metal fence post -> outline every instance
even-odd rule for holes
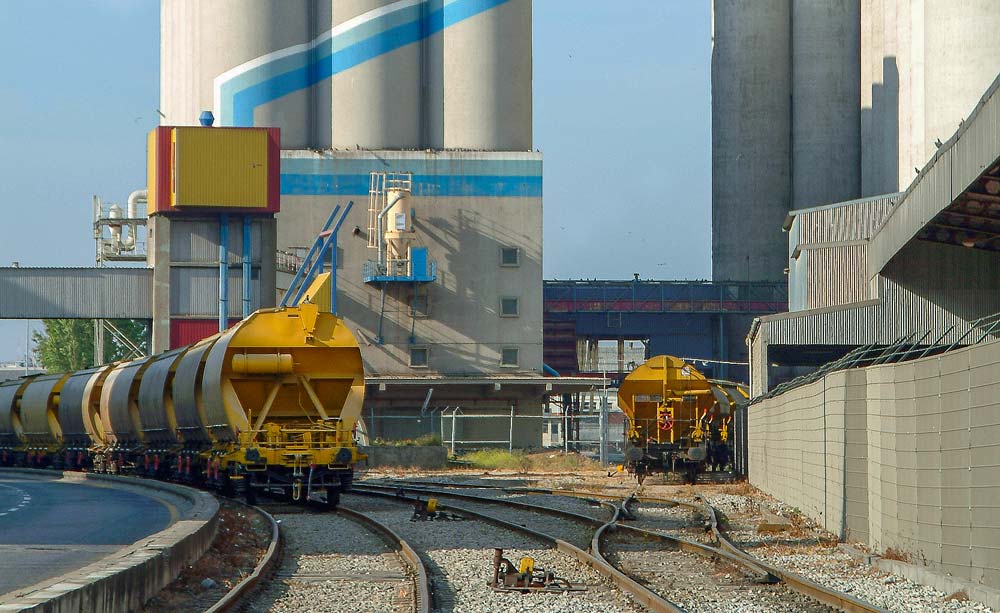
[[[456,408],[452,410],[451,438],[451,455],[455,455],[456,428],[456,423],[458,406]]]
[[[513,402],[510,406],[510,415],[509,438],[509,452],[512,452],[513,448],[514,419],[515,408]]]

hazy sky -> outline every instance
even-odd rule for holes
[[[534,142],[544,154],[544,278],[629,278],[686,279],[710,277],[710,44],[709,3],[686,0],[628,0],[614,3],[591,0],[533,0]],[[91,266],[95,262],[90,209],[92,194],[121,203],[131,190],[145,186],[145,134],[158,123],[159,13],[157,0],[0,0],[0,139],[0,203],[5,215],[0,227],[0,266],[16,261],[25,266]],[[0,321],[0,361],[17,359],[24,351],[24,322]]]

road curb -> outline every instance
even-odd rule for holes
[[[211,547],[218,525],[219,504],[212,495],[189,487],[139,478],[41,469],[0,468],[0,474],[19,474],[38,477],[55,476],[78,481],[99,481],[114,486],[127,486],[180,497],[190,504],[182,510],[178,520],[163,530],[143,538],[98,561],[72,572],[14,592],[14,596],[0,603],[0,612],[77,613],[84,611],[98,613],[114,613],[136,609],[175,579],[182,570],[199,559]]]

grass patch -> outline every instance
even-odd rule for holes
[[[463,454],[457,457],[460,462],[478,469],[489,470],[514,470],[522,472],[560,472],[586,470],[601,470],[600,464],[577,453],[565,453],[559,452],[530,454],[522,451],[510,451],[498,449],[484,449]]]
[[[442,446],[442,440],[438,434],[431,433],[416,438],[408,439],[386,439],[376,438],[373,442],[374,446],[400,447],[423,446]]]

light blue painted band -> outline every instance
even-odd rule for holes
[[[537,175],[423,175],[413,174],[413,192],[414,196],[542,198],[542,177]],[[281,195],[296,196],[332,196],[367,195],[370,187],[370,174],[296,174],[282,172],[281,177]]]
[[[319,45],[237,75],[220,86],[219,124],[225,126],[250,127],[254,125],[253,113],[257,107],[313,85],[334,75],[372,59],[428,37],[466,19],[506,3],[508,0],[428,0],[415,6],[394,11],[353,28]]]

